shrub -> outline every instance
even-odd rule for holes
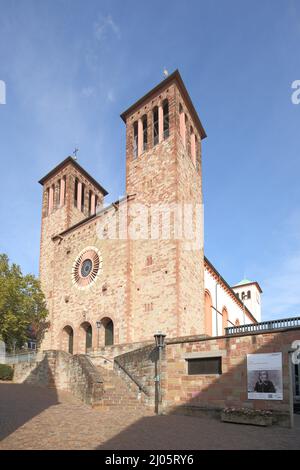
[[[0,380],[12,380],[13,376],[13,369],[11,366],[3,364],[0,364]]]

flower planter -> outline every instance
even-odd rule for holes
[[[225,411],[223,410],[221,414],[221,421],[226,422],[232,423],[252,425],[261,426],[268,426],[272,425],[272,415],[253,411],[254,412],[243,412],[242,410],[232,411]]]

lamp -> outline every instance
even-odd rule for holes
[[[161,379],[161,363],[162,349],[164,348],[165,344],[165,340],[166,334],[165,334],[160,331],[155,334],[154,335],[156,346],[158,349],[158,359],[157,370],[157,374],[155,378],[157,393],[157,401],[156,408],[157,414],[161,414],[162,412],[162,400]]]
[[[157,348],[161,349],[163,348],[165,344],[165,340],[166,334],[163,333],[159,331],[155,334],[154,335],[156,346]]]
[[[102,323],[99,319],[97,322],[96,320],[97,336],[97,349],[99,349],[99,332],[102,325]]]

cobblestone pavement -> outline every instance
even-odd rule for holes
[[[182,449],[300,449],[300,416],[295,416],[295,428],[291,430],[277,427],[265,428],[224,423],[208,418],[197,418],[174,415],[170,416],[148,416],[142,417],[127,410],[96,411],[78,401],[68,393],[26,385],[8,384],[0,383],[0,449],[130,449],[173,450]]]

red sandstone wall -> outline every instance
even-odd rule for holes
[[[179,341],[166,346],[166,362],[164,368],[164,403],[167,409],[172,410],[183,408],[220,409],[228,406],[270,410],[288,419],[290,408],[290,387],[288,359],[288,352],[293,341],[300,338],[300,330],[290,330],[290,331],[259,334],[235,337],[224,337],[192,342],[185,342]],[[284,397],[283,401],[247,400],[247,354],[264,353],[272,352],[283,352],[283,389]],[[196,355],[207,354],[222,355],[222,375],[188,375],[186,357],[192,354]]]

